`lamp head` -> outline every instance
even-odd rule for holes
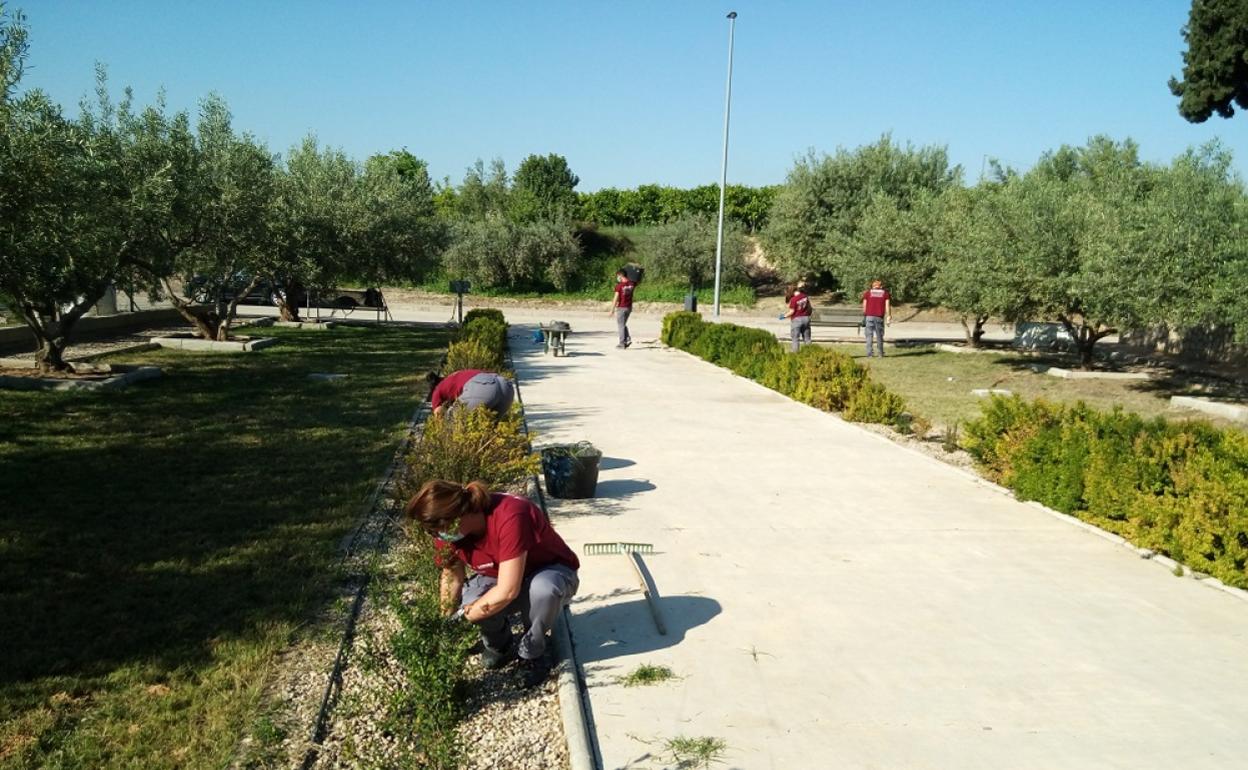
[[[727,14],[727,18],[730,19],[734,19],[738,16],[736,11],[732,11]]]

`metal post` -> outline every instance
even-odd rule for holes
[[[720,314],[720,298],[725,199],[726,179],[726,171],[728,155],[729,121],[730,116],[733,52],[736,12],[732,11],[726,15],[730,22],[728,66],[725,107],[723,153],[722,162],[715,267],[715,274],[713,308],[713,317],[718,318]]]

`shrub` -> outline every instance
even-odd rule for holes
[[[1154,549],[1237,586],[1248,588],[1248,436],[1236,430],[1218,430],[1204,423],[1170,424],[1160,419],[1148,421],[1121,411],[1097,412],[1082,404],[1064,407],[1018,399],[995,398],[984,406],[982,416],[967,426],[967,448],[986,473],[1014,490],[1021,499],[1034,499],[1117,532],[1139,546]]]
[[[862,388],[868,377],[866,370],[856,364],[849,356],[814,346],[805,346],[794,356],[798,364],[796,382],[792,397],[826,411],[840,411],[846,409],[852,397]]]
[[[519,479],[536,473],[540,463],[538,455],[531,451],[519,409],[515,406],[509,414],[499,419],[488,409],[454,410],[446,417],[427,421],[419,441],[414,442],[406,457],[406,473],[399,492],[404,498],[411,497],[425,481],[437,479],[466,483],[478,479],[492,488],[504,488],[513,484]]]
[[[405,595],[391,584],[382,589],[385,602],[398,621],[398,628],[390,640],[392,653],[404,673],[403,684],[388,703],[383,728],[396,733],[414,733],[419,737],[422,767],[450,770],[464,766],[465,752],[457,731],[463,712],[467,656],[477,634],[474,627],[466,623],[447,623],[442,611],[438,588],[440,572],[434,560],[432,539],[421,532],[410,538],[403,554],[404,579],[415,589]]]
[[[459,342],[455,342],[448,346],[445,367],[445,372],[453,372],[468,369],[499,371],[503,366],[504,360],[501,354],[474,339],[469,339]]]
[[[489,319],[505,326],[506,322],[504,315],[501,310],[493,308],[477,308],[468,311],[464,316],[464,324],[467,325],[480,318]]]
[[[878,383],[866,381],[848,398],[844,412],[845,419],[858,422],[893,424],[905,410],[904,400]]]
[[[664,318],[661,335],[661,341],[665,344],[683,350],[688,350],[693,341],[701,334],[704,328],[711,325],[703,321],[700,313],[681,311],[669,314]]]

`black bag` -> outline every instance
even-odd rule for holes
[[[629,264],[620,268],[620,272],[624,274],[626,278],[635,284],[640,284],[644,277],[645,269],[639,265],[633,264]]]

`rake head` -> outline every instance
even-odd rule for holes
[[[651,554],[655,551],[653,544],[622,542],[611,542],[607,543],[586,543],[583,547],[584,555],[618,554],[634,552],[646,554]]]

